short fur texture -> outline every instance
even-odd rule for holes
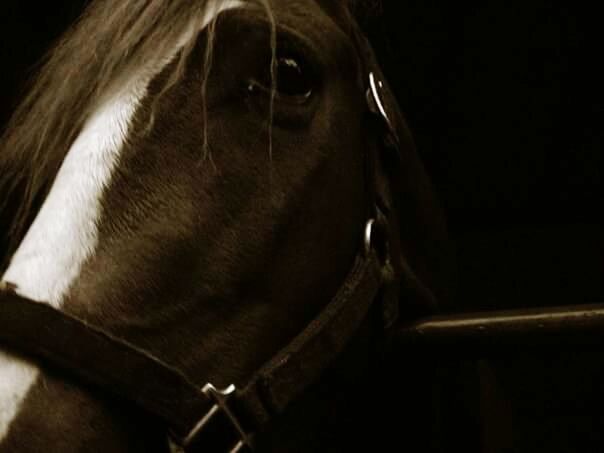
[[[220,387],[244,384],[248,376],[299,332],[331,297],[342,282],[360,246],[368,205],[367,154],[378,153],[381,138],[366,113],[367,63],[375,57],[360,54],[360,36],[347,0],[272,0],[269,15],[265,4],[221,14],[208,32],[201,33],[149,85],[148,94],[139,107],[112,178],[102,195],[98,245],[65,295],[63,308],[152,353],[202,385],[209,381]],[[2,201],[5,208],[22,199],[8,227],[16,244],[29,220],[36,215],[36,202],[42,201],[69,147],[99,102],[133,70],[153,56],[164,56],[177,39],[177,31],[198,20],[206,2],[186,0],[97,0],[54,52],[32,92],[13,119],[0,150],[0,192],[14,195]],[[29,453],[45,447],[60,451],[165,451],[167,446],[162,429],[150,429],[144,417],[46,371],[29,396],[3,447]],[[259,436],[260,451],[343,451],[372,437],[369,430],[364,440],[345,435],[371,422],[371,410],[353,419],[351,409],[359,380],[368,375],[371,335],[364,329],[344,356],[318,385]],[[400,229],[398,240],[410,266],[429,288],[441,293],[445,233],[442,218],[410,136],[390,91],[386,102],[401,137],[401,166],[378,165],[377,171],[392,183],[389,217]],[[312,95],[303,103],[279,94],[276,63],[282,54],[295,59],[312,82]],[[37,422],[52,410],[61,410],[55,425],[40,426]],[[268,67],[271,78],[261,90],[249,90],[249,81],[262,81]],[[208,145],[214,165],[206,165],[199,155]]]

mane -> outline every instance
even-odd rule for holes
[[[46,195],[63,160],[88,118],[111,89],[130,73],[150,61],[158,61],[174,49],[184,30],[191,26],[200,25],[214,3],[210,0],[96,0],[89,5],[82,15],[44,58],[39,76],[35,79],[28,94],[14,113],[0,140],[0,213],[5,213],[8,205],[15,213],[6,234],[10,251],[21,238],[31,216],[30,212],[36,203]],[[191,43],[185,45],[168,83],[175,84],[183,70],[184,63],[192,47]],[[242,0],[247,3],[254,2],[265,8],[272,20],[268,0]],[[206,51],[206,58],[211,59],[211,51]],[[209,49],[213,43],[208,39]],[[209,27],[213,32],[214,22]]]

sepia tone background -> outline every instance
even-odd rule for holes
[[[366,16],[365,23],[385,71],[398,97],[447,214],[457,257],[457,300],[449,310],[479,310],[604,302],[604,237],[602,233],[602,194],[604,98],[601,41],[597,12],[584,6],[541,0],[520,1],[466,2],[389,0]],[[451,423],[450,431],[471,438],[477,428],[479,445],[497,445],[491,451],[583,451],[604,444],[604,419],[598,414],[603,393],[600,387],[603,371],[588,354],[580,360],[575,356],[506,359],[494,364],[499,383],[486,389],[502,400],[504,409],[490,410],[464,397],[458,400],[463,422]],[[7,120],[43,52],[76,17],[87,2],[80,0],[65,0],[33,4],[15,0],[4,0],[0,8],[0,125]],[[498,429],[476,427],[490,417]],[[498,423],[501,412],[512,414],[506,422]]]

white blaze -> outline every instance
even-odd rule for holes
[[[35,300],[49,303],[56,308],[60,308],[66,292],[78,276],[83,264],[96,250],[98,239],[98,225],[101,209],[101,198],[103,191],[109,184],[136,110],[146,95],[148,84],[166,65],[199,28],[193,26],[185,32],[173,53],[160,62],[151,63],[132,76],[127,83],[113,94],[109,95],[87,122],[66,156],[47,198],[21,244],[14,255],[2,280],[17,285],[17,292],[21,295]],[[5,437],[29,390],[37,379],[39,371],[36,366],[4,352],[0,351],[0,440]],[[201,27],[205,27],[221,11],[242,5],[241,1],[224,1],[209,7]]]

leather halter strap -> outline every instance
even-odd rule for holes
[[[281,411],[319,376],[329,363],[333,361],[362,323],[382,284],[382,265],[375,251],[371,248],[367,255],[364,250],[358,254],[351,270],[339,290],[318,316],[287,346],[278,353],[250,379],[246,387],[227,396],[208,386],[202,389],[174,368],[134,346],[53,307],[21,297],[10,291],[0,292],[0,343],[57,368],[83,382],[119,398],[129,401],[165,422],[177,444],[187,451],[196,451],[199,446],[211,447],[213,451],[238,451],[252,444],[248,433],[256,430]]]

